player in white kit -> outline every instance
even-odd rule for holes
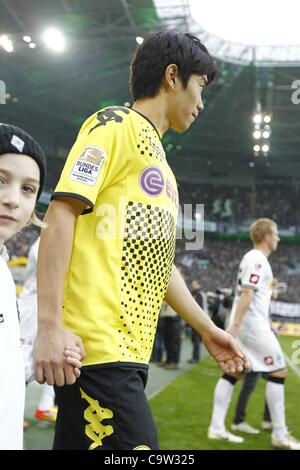
[[[250,234],[254,247],[243,258],[240,264],[237,282],[236,292],[229,324],[228,332],[239,339],[245,348],[251,363],[251,367],[254,372],[269,372],[269,377],[266,388],[266,398],[270,411],[273,424],[272,443],[274,447],[300,450],[300,442],[289,434],[285,420],[284,382],[287,375],[287,369],[283,353],[280,344],[271,329],[269,318],[269,310],[273,286],[273,274],[268,259],[269,255],[277,249],[279,239],[277,226],[275,222],[270,219],[262,218],[254,222],[250,228]],[[226,440],[230,442],[241,443],[244,439],[228,432],[225,427],[225,418],[233,393],[234,385],[240,376],[231,374],[224,374],[217,384],[215,390],[212,418],[208,432],[208,438],[218,440]]]

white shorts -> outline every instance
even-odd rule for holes
[[[255,372],[273,372],[285,368],[286,364],[281,346],[277,338],[268,325],[261,324],[255,331],[248,328],[241,328],[238,334],[238,338],[246,350],[251,364],[251,370]]]

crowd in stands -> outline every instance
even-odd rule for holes
[[[277,221],[282,226],[292,226],[299,225],[300,221],[300,215],[299,200],[300,192],[299,188],[287,187],[279,187],[275,185],[274,186],[260,187],[256,188],[256,217],[269,216]]]
[[[12,238],[5,243],[5,245],[8,251],[9,255],[11,259],[22,257],[27,257],[30,248],[37,238],[38,238],[40,230],[35,226],[31,225],[26,227],[20,232]]]
[[[185,240],[177,240],[176,257],[176,264],[182,266],[184,269],[186,280],[188,284],[194,279],[199,279],[205,291],[215,291],[220,288],[234,288],[240,261],[247,250],[251,249],[251,242],[238,240],[231,241],[227,241],[212,239],[205,237],[203,249],[196,251],[185,251]],[[271,255],[270,260],[274,274],[280,283],[286,283],[287,289],[284,293],[280,294],[279,300],[295,303],[300,303],[300,269],[294,269],[297,264],[300,266],[300,245],[293,243],[281,243],[277,251]],[[12,258],[23,256],[27,256],[30,247],[38,236],[39,231],[36,227],[30,226],[25,229],[6,244]]]
[[[260,217],[270,217],[277,221],[280,226],[300,224],[300,210],[297,203],[298,193],[297,189],[274,186],[260,187],[255,192],[253,188],[238,186],[233,187],[227,186],[197,185],[180,182],[179,189],[181,203],[205,203],[205,220],[245,221]],[[203,249],[195,251],[185,251],[185,240],[177,240],[176,264],[184,266],[188,283],[195,279],[199,279],[205,291],[215,291],[219,288],[234,288],[239,264],[242,257],[247,250],[251,248],[251,242],[238,240],[230,241],[224,241],[210,238],[206,235]],[[278,278],[280,283],[286,283],[287,287],[286,291],[280,294],[280,299],[289,302],[300,303],[300,244],[292,243],[281,243],[277,252],[273,253],[270,259],[274,275]],[[39,229],[31,225],[6,243],[12,258],[27,256],[30,247],[39,235]],[[234,201],[225,205],[220,201]],[[232,208],[232,215],[227,217]],[[219,211],[223,208],[223,212]]]
[[[179,182],[179,192],[181,204],[204,204],[205,210],[205,219],[218,222],[223,222],[240,223],[254,218],[263,217],[269,217],[273,219],[282,227],[295,226],[300,224],[300,210],[298,202],[300,190],[296,187],[289,187],[273,185],[240,186],[197,184],[193,184],[185,182]]]
[[[180,181],[178,184],[179,192],[179,196],[181,204],[204,204],[206,220],[221,222],[241,223],[254,218],[263,217],[269,217],[273,219],[282,227],[286,227],[300,225],[300,207],[298,203],[300,194],[300,188],[292,186],[272,184],[260,184],[244,186],[240,185],[218,185],[199,183],[195,183]],[[63,166],[64,160],[60,158],[56,158],[52,163],[52,168],[47,177],[47,191],[52,192],[57,183]]]
[[[184,266],[188,283],[193,279],[199,279],[205,291],[215,291],[219,289],[235,287],[239,264],[244,254],[252,247],[251,242],[238,240],[228,241],[210,239],[206,237],[204,241],[204,245],[202,249],[197,251],[186,251],[184,240],[177,240],[176,259],[176,264]],[[298,259],[300,265],[300,244],[281,243],[277,251],[271,255],[270,260],[274,275],[280,283],[286,283],[287,288],[286,291],[281,293],[278,300],[294,303],[300,303],[300,292],[299,288],[300,278],[300,270],[291,270]]]
[[[291,186],[281,186],[269,184],[262,185],[258,184],[252,186],[230,185],[219,185],[185,182],[182,181],[178,183],[180,204],[193,204],[195,210],[196,204],[204,204],[206,220],[220,222],[241,223],[254,218],[265,217],[269,217],[275,220],[281,227],[300,226],[300,207],[298,203],[300,195],[300,188]],[[52,192],[58,181],[63,165],[63,159],[56,158],[53,170],[49,174],[47,178],[47,191]]]

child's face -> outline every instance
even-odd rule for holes
[[[39,187],[40,175],[40,171],[36,162],[30,157],[26,155],[12,154],[5,154],[0,156],[0,247],[18,231],[26,225],[30,218],[34,210]]]

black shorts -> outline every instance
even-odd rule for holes
[[[75,384],[55,388],[58,411],[53,450],[129,450],[137,448],[143,449],[158,449],[156,429],[144,390],[147,382],[148,369],[126,366],[105,368],[92,366],[83,368],[81,375]]]

